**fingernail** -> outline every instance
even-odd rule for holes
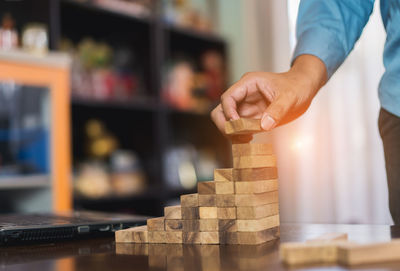
[[[267,131],[271,130],[272,129],[276,126],[276,123],[274,119],[268,115],[266,115],[268,114],[264,115],[262,119],[261,124],[262,129],[266,130]]]

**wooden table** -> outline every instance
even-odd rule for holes
[[[347,232],[351,240],[363,242],[388,240],[392,238],[400,237],[400,227],[381,225],[332,225],[310,224],[282,224],[281,229],[281,240],[271,242],[256,246],[227,245],[223,246],[213,245],[178,245],[156,244],[151,245],[129,244],[115,244],[112,238],[61,243],[56,245],[44,245],[2,248],[0,250],[0,270],[58,270],[62,271],[77,270],[109,270],[113,271],[134,270],[238,270],[293,270],[281,264],[278,252],[279,242],[296,241],[303,241],[328,232]],[[400,270],[400,262],[361,266],[350,270]],[[341,266],[309,266],[300,268],[303,270],[347,270]]]

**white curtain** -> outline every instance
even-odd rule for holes
[[[382,145],[377,126],[379,107],[377,88],[380,77],[383,72],[382,57],[385,35],[379,12],[379,1],[377,1],[373,14],[354,50],[339,70],[317,96],[307,113],[294,122],[277,129],[270,135],[259,135],[255,141],[264,141],[273,140],[277,156],[280,181],[280,197],[281,219],[284,222],[337,223],[360,223],[383,224],[391,223],[388,206],[386,178]],[[235,72],[243,68],[247,70],[282,71],[288,68],[294,41],[294,25],[297,14],[298,0],[240,0],[243,31],[231,32],[231,38],[238,34],[242,36],[234,42],[243,42],[241,55],[230,55],[236,63],[240,63],[241,67],[233,66]]]

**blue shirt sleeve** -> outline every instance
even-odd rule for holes
[[[364,27],[368,21],[374,5],[374,0],[302,0],[299,7],[296,30],[297,44],[293,56],[293,60],[300,55],[307,54],[313,55],[321,59],[327,68],[328,77],[329,79],[332,75],[343,62],[353,48],[355,43],[360,36]]]

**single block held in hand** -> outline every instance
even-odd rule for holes
[[[225,130],[226,134],[232,135],[245,134],[250,134],[254,133],[263,132],[263,130],[261,127],[261,120],[259,119],[253,119],[241,118],[239,119],[225,122]]]
[[[261,168],[272,167],[276,167],[276,157],[273,155],[266,155],[264,156],[245,156],[235,157],[233,158],[233,162],[234,168],[240,169],[249,168]]]
[[[233,157],[248,156],[273,155],[273,149],[271,144],[255,143],[245,143],[243,144],[232,144],[232,153]]]

